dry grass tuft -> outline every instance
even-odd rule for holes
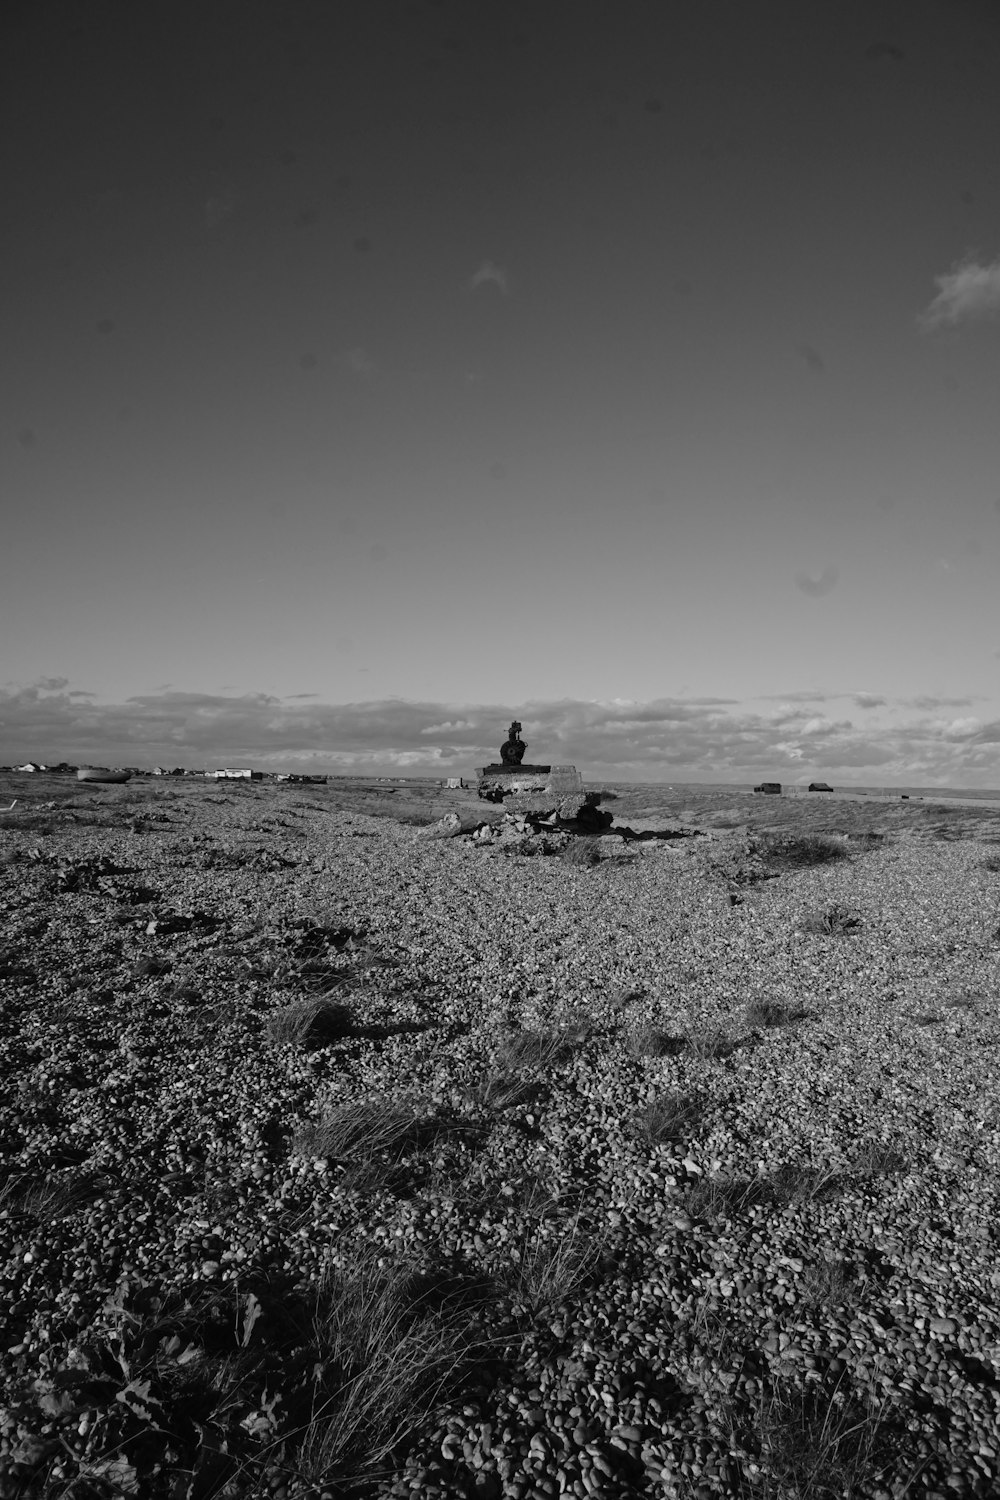
[[[820,1201],[832,1195],[839,1181],[839,1173],[831,1166],[812,1167],[785,1163],[770,1176],[769,1184],[777,1200],[784,1204],[802,1205],[814,1201]]]
[[[543,1311],[569,1304],[598,1267],[605,1253],[608,1230],[599,1226],[595,1227],[580,1214],[575,1214],[567,1222],[544,1218],[528,1225],[520,1241],[516,1263],[504,1278],[515,1306],[525,1309],[534,1319]]]
[[[806,1497],[810,1500],[834,1500],[878,1489],[879,1481],[897,1471],[900,1454],[900,1436],[886,1419],[886,1405],[873,1406],[845,1389],[842,1375],[835,1389],[811,1387],[800,1388],[786,1382],[761,1393],[753,1427],[763,1473],[753,1492],[763,1500],[789,1496]],[[924,1465],[917,1464],[911,1476],[911,1484]]]
[[[358,1191],[372,1191],[397,1185],[402,1159],[426,1143],[441,1126],[409,1100],[396,1100],[383,1096],[342,1105],[324,1114],[320,1120],[299,1125],[293,1134],[291,1148],[292,1156],[336,1160],[344,1169],[343,1186]]]
[[[853,1304],[856,1300],[853,1280],[842,1261],[823,1257],[804,1269],[801,1291],[802,1299],[807,1306],[830,1308]]]
[[[513,1032],[502,1040],[497,1050],[496,1065],[500,1071],[506,1073],[528,1068],[541,1069],[551,1066],[564,1059],[572,1043],[580,1039],[579,1030],[573,1029],[546,1032],[525,1030]]]
[[[559,857],[566,862],[576,867],[591,868],[601,863],[601,856],[595,839],[585,836],[574,836],[562,851]]]
[[[308,1423],[294,1460],[294,1475],[315,1493],[325,1488],[336,1494],[351,1475],[370,1474],[392,1465],[406,1441],[461,1378],[471,1352],[468,1321],[462,1309],[439,1297],[433,1308],[404,1267],[384,1270],[367,1257],[357,1264],[325,1273],[315,1295],[310,1344],[319,1358],[314,1370],[314,1397]]]
[[[352,1035],[353,1019],[349,1007],[335,1002],[327,995],[320,994],[297,999],[268,1017],[265,1028],[268,1038],[275,1044],[321,1045]]]
[[[723,1060],[729,1057],[737,1050],[738,1042],[721,1031],[716,1030],[694,1035],[688,1039],[687,1047],[693,1055],[704,1061]]]
[[[745,1179],[710,1176],[698,1179],[685,1193],[682,1200],[686,1209],[693,1218],[705,1220],[711,1223],[732,1220],[755,1206],[772,1204],[773,1200],[771,1188],[764,1178]]]
[[[769,1000],[757,1000],[747,1004],[745,1012],[747,1024],[754,1028],[762,1028],[781,1027],[791,1025],[805,1018],[806,1012],[801,1009],[797,1009],[780,1002]]]
[[[702,1110],[698,1102],[676,1093],[671,1093],[657,1098],[636,1112],[632,1120],[633,1131],[642,1140],[651,1145],[690,1138],[701,1119]]]
[[[676,1055],[684,1050],[686,1043],[684,1038],[666,1032],[652,1024],[641,1024],[629,1032],[626,1041],[627,1049],[632,1056],[637,1058],[642,1056],[657,1058]]]

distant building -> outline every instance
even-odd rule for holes
[[[832,792],[833,788],[828,784],[824,782],[813,782],[809,784],[808,790],[811,792]]]
[[[460,777],[452,777],[446,779],[446,787],[449,789],[461,789],[464,785],[464,780]]]
[[[218,779],[238,779],[257,780],[262,779],[261,773],[248,768],[221,768],[212,773]]]
[[[782,790],[780,782],[763,782],[753,788],[754,792],[765,794],[780,795]]]
[[[44,767],[36,763],[29,762],[22,765],[16,766],[14,769],[18,771],[34,773],[43,770]]]

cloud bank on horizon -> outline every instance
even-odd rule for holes
[[[10,765],[26,761],[183,766],[192,769],[242,761],[263,769],[325,769],[343,773],[461,775],[494,758],[511,718],[521,719],[531,759],[578,765],[587,780],[741,782],[768,776],[797,782],[822,775],[842,783],[990,788],[1000,783],[1000,721],[982,721],[969,712],[973,699],[927,696],[895,699],[862,690],[842,693],[794,692],[779,700],[660,698],[643,702],[564,700],[553,702],[451,704],[393,699],[343,704],[324,704],[300,694],[286,700],[263,693],[232,696],[174,690],[132,697],[120,703],[100,703],[62,678],[46,678],[32,685],[0,690],[0,758]],[[847,717],[851,703],[866,716],[862,725]]]

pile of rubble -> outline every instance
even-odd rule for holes
[[[478,844],[498,844],[509,847],[520,844],[526,839],[543,841],[534,852],[555,853],[565,847],[574,834],[597,834],[609,829],[613,815],[600,809],[600,793],[580,793],[558,800],[533,794],[513,795],[505,799],[504,810],[489,814],[479,809],[448,813],[437,822],[421,830],[422,838],[447,838],[466,835]]]

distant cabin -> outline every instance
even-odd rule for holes
[[[811,792],[832,792],[833,788],[828,784],[824,782],[813,782],[809,784],[808,790]]]
[[[780,795],[782,790],[780,782],[763,782],[753,789],[756,793]]]
[[[219,768],[213,774],[218,779],[245,779],[252,780],[261,779],[261,773],[248,768]]]

